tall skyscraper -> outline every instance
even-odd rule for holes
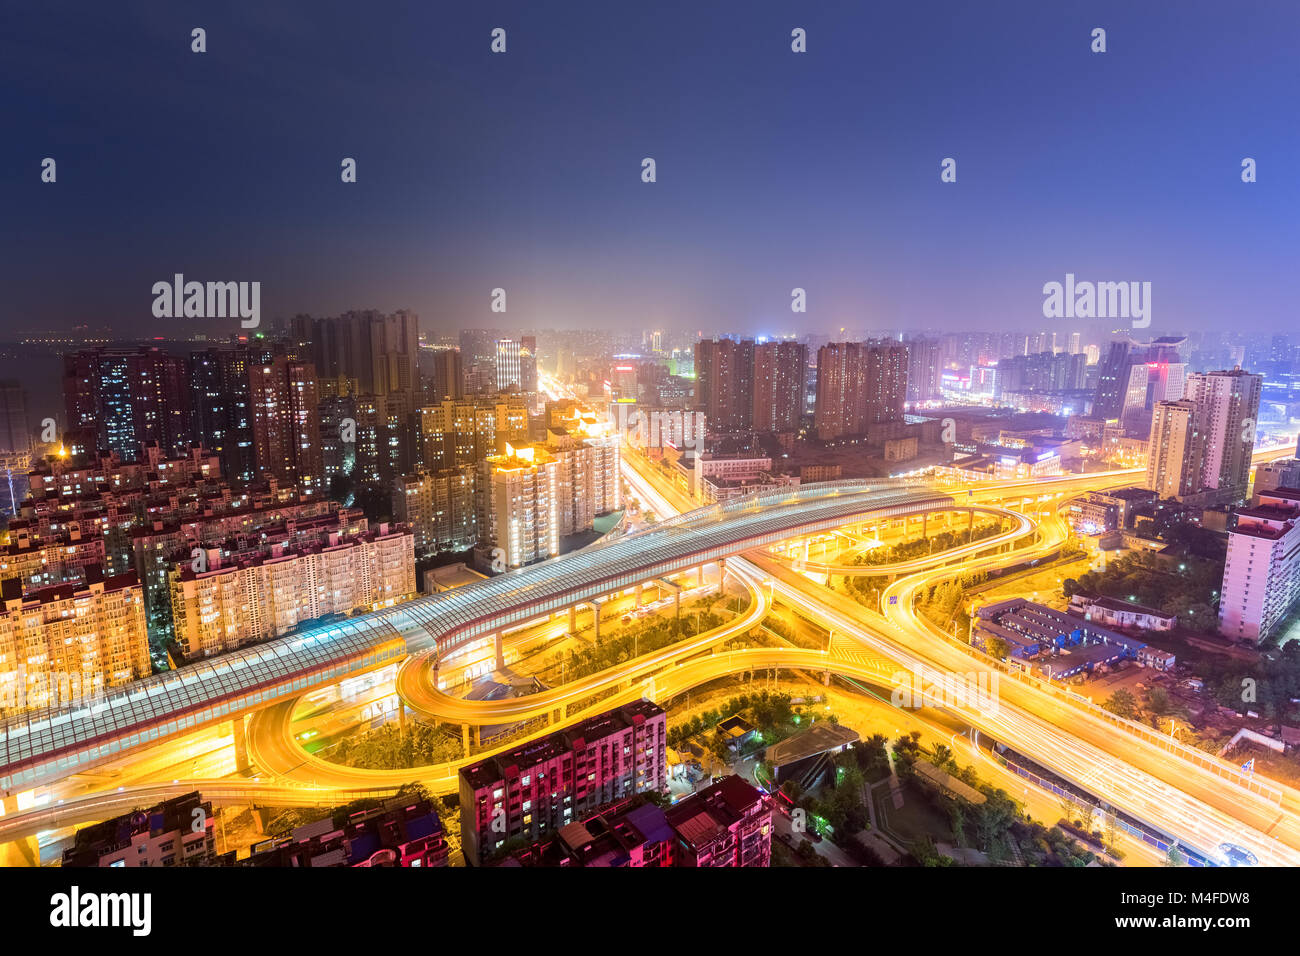
[[[193,398],[195,443],[220,456],[223,476],[235,483],[253,482],[256,471],[249,390],[249,350],[245,348],[214,348],[192,354],[190,361],[191,385]]]
[[[560,464],[544,447],[533,445],[519,448],[507,443],[504,454],[490,456],[481,463],[477,481],[479,546],[480,564],[496,569],[498,555],[506,568],[515,568],[559,554],[560,524],[559,506]]]
[[[1197,403],[1187,400],[1158,403],[1154,411],[1149,441],[1147,471],[1145,487],[1156,492],[1163,498],[1183,498],[1201,493],[1204,443],[1199,424],[1200,411]]]
[[[1186,397],[1199,405],[1205,446],[1202,480],[1203,487],[1214,492],[1219,503],[1238,502],[1246,497],[1255,439],[1262,385],[1262,376],[1237,369],[1192,374],[1186,384]]]
[[[818,374],[814,424],[817,436],[824,440],[866,434],[870,426],[902,421],[907,382],[908,348],[904,345],[894,343],[842,342],[823,346],[818,353]]]
[[[356,380],[359,394],[382,396],[397,395],[400,403],[408,414],[417,406],[419,319],[415,313],[403,309],[389,315],[370,310],[348,312],[337,317],[313,319],[309,316],[297,316],[292,321],[293,335],[299,342],[310,343],[306,353],[320,378],[332,379],[342,376]]]
[[[424,404],[432,404],[446,400],[459,400],[464,395],[464,371],[461,351],[455,348],[423,349],[420,354],[420,364],[423,381]]]
[[[126,462],[143,460],[145,446],[157,443],[166,455],[183,456],[193,442],[191,390],[185,359],[151,347],[130,349],[94,349],[65,356],[63,385],[68,430],[86,435],[87,442],[93,441],[95,450],[114,451]]]
[[[538,391],[538,350],[535,336],[522,336],[520,340],[520,390],[526,393],[534,393]]]
[[[696,342],[694,354],[694,368],[696,376],[695,407],[705,413],[710,431],[716,433],[734,433],[750,431],[753,427],[753,399],[754,343],[748,340],[742,341],[719,339]]]
[[[519,341],[512,339],[502,339],[495,342],[495,356],[496,386],[497,390],[502,392],[520,388],[521,384],[521,371],[520,367],[521,347]]]
[[[249,389],[254,453],[259,474],[295,484],[303,495],[320,495],[324,490],[324,469],[315,370],[310,363],[291,361],[283,351],[251,366],[249,370]]]
[[[1177,401],[1183,397],[1185,367],[1178,352],[1187,339],[1170,335],[1146,342],[1125,339],[1112,342],[1100,365],[1092,413],[1096,417],[1119,420],[1130,436],[1141,437],[1148,434],[1155,404],[1162,401]]]
[[[932,401],[941,397],[940,387],[942,366],[940,358],[940,342],[935,339],[913,339],[905,343],[908,348],[908,372],[907,401],[912,403]]]
[[[27,415],[26,394],[18,381],[0,381],[0,454],[17,453],[27,453],[31,448],[33,442]]]
[[[799,428],[804,406],[804,384],[807,368],[807,346],[793,342],[766,342],[754,345],[752,428],[758,432],[782,434],[796,432]]]

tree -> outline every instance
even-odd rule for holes
[[[955,769],[955,761],[953,751],[946,745],[939,744],[934,747],[933,754],[930,761],[937,767],[944,770]]]
[[[1147,694],[1147,704],[1149,708],[1155,716],[1163,716],[1170,712],[1171,706],[1170,699],[1167,691],[1161,687],[1153,687]]]
[[[1126,688],[1120,688],[1110,695],[1102,705],[1105,709],[1125,719],[1134,719],[1137,714],[1137,700],[1134,694]]]
[[[986,647],[989,655],[998,660],[1004,659],[1010,653],[1010,645],[1004,638],[996,636],[991,636],[986,639]]]

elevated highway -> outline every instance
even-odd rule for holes
[[[952,505],[952,498],[910,481],[831,483],[707,508],[661,522],[652,528],[487,580],[235,652],[138,681],[91,700],[10,717],[0,724],[0,791],[7,794],[48,784],[218,722],[231,721],[357,673],[430,650],[445,652],[543,615],[654,579],[754,548],[763,548],[793,534],[816,533],[860,518],[900,516]]]

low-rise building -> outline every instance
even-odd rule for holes
[[[765,867],[770,865],[772,828],[770,806],[760,791],[734,774],[664,810],[640,797],[620,802],[562,828],[555,836],[526,845],[495,864],[500,866],[653,867],[742,866]]]
[[[645,791],[666,792],[666,712],[651,701],[639,700],[462,768],[459,774],[462,846],[468,863],[479,866],[513,840],[535,841],[553,836],[564,827],[603,806]]]
[[[1071,597],[1069,608],[1089,620],[1095,621],[1109,627],[1134,627],[1146,630],[1171,631],[1177,624],[1177,616],[1166,614],[1157,609],[1105,596],[1093,596],[1077,593]]]
[[[858,733],[847,727],[827,721],[816,721],[808,728],[766,748],[762,760],[770,767],[777,784],[793,779],[799,781],[806,789],[817,786],[826,776],[833,764],[831,758],[860,739]]]
[[[81,829],[75,834],[73,846],[64,851],[62,867],[168,867],[182,865],[217,865],[233,862],[233,853],[222,859],[216,855],[214,818],[211,803],[204,801],[197,791],[159,803],[147,810],[131,812]]]
[[[1099,665],[1109,665],[1123,659],[1136,659],[1140,651],[1147,646],[1144,642],[1097,624],[1022,598],[1013,598],[979,607],[972,622],[971,644],[988,653],[995,639],[1000,639],[1007,647],[1006,657],[1023,660],[1037,659],[1042,670],[1051,677],[1062,679],[1080,672],[1089,672]]]
[[[254,867],[444,867],[448,865],[448,849],[442,823],[431,801],[398,796],[387,800],[382,806],[353,813],[342,827],[336,827],[330,818],[294,829],[291,836],[254,845],[252,854],[239,864]]]
[[[770,806],[759,791],[739,776],[731,775],[669,808],[664,815],[678,838],[674,851],[674,865],[684,867],[766,867],[770,865],[772,827]]]

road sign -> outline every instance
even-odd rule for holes
[[[896,605],[898,600],[896,595],[890,595],[888,604],[892,606]]]

